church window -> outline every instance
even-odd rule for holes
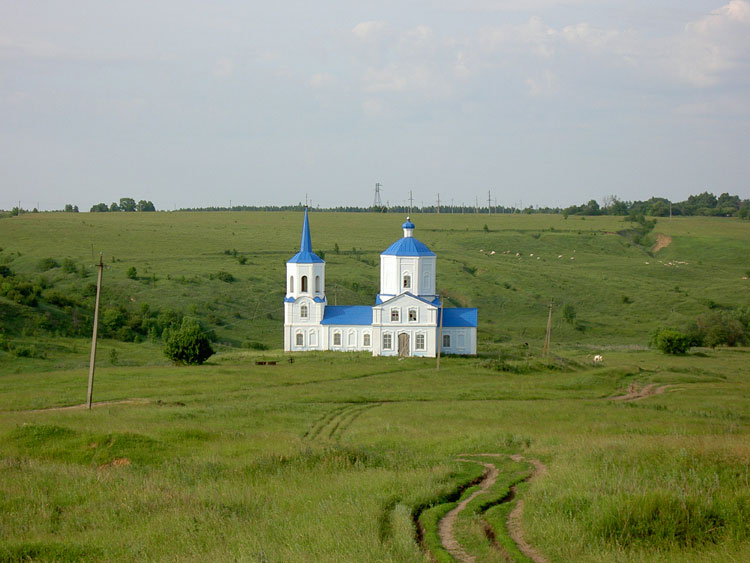
[[[340,332],[334,332],[333,337],[333,345],[336,346],[341,346],[341,341],[342,341]]]
[[[393,334],[387,333],[383,335],[383,349],[387,350],[391,350],[393,345],[392,342],[392,335]]]
[[[316,276],[315,279],[315,291],[316,293],[320,293],[321,292],[320,285],[320,276]]]
[[[451,336],[450,334],[446,334],[444,335],[443,336],[443,348],[450,348],[451,346]]]
[[[289,285],[289,292],[292,293],[294,292],[294,276],[290,276]]]
[[[356,332],[354,331],[349,331],[347,337],[347,345],[350,347],[355,347],[356,345]]]
[[[417,322],[417,309],[409,309],[408,314],[408,321],[411,322]]]
[[[409,274],[405,274],[403,278],[403,289],[407,289],[411,288],[411,277]]]
[[[365,333],[363,336],[363,347],[370,347],[371,345],[371,336],[369,333]]]
[[[391,322],[399,322],[400,314],[400,310],[396,308],[392,308],[394,309],[391,309]]]
[[[309,314],[308,311],[308,306],[306,305],[301,305],[300,310],[300,317],[304,319],[307,319]]]
[[[465,336],[462,332],[457,335],[457,347],[460,348],[464,348],[465,344]]]
[[[299,346],[303,346],[304,344],[304,337],[303,333],[299,332],[297,333],[296,334],[296,345]]]
[[[425,348],[425,335],[423,334],[417,334],[415,338],[415,348],[418,350],[424,350]]]
[[[312,330],[308,332],[308,342],[311,347],[317,346],[317,331]]]
[[[305,293],[306,292],[308,291],[308,280],[307,276],[302,276],[301,281],[301,292]]]
[[[431,286],[431,277],[429,273],[430,272],[425,272],[423,276],[423,285],[424,285],[422,293],[424,293],[430,290]]]

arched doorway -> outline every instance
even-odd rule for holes
[[[398,334],[398,352],[400,357],[409,357],[409,334],[405,333]]]

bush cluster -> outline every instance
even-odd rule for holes
[[[185,317],[179,329],[173,330],[169,330],[165,338],[164,355],[176,364],[189,365],[199,365],[205,362],[214,352],[211,346],[208,338],[197,320],[189,317]]]
[[[674,329],[663,328],[656,331],[653,336],[652,340],[652,344],[661,351],[666,354],[679,355],[683,355],[690,349],[690,337]]]
[[[750,306],[746,306],[730,310],[713,310],[698,316],[694,322],[689,325],[687,333],[693,346],[701,346],[714,347],[722,345],[731,346],[739,346],[750,343]]]

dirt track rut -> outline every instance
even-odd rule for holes
[[[534,467],[534,471],[524,481],[530,481],[546,474],[547,468],[538,460],[533,459],[527,460],[518,454],[512,455],[487,453],[489,454],[463,454],[456,460],[481,464],[487,469],[482,480],[479,484],[479,489],[462,501],[442,518],[438,525],[439,534],[443,547],[458,561],[465,563],[475,562],[476,558],[465,550],[455,538],[455,524],[458,516],[474,498],[487,492],[495,483],[500,473],[494,464],[484,462],[472,457],[508,457],[516,462],[529,461]],[[508,518],[507,525],[510,536],[524,555],[536,563],[547,563],[546,558],[534,548],[526,542],[522,527],[521,518],[523,511],[523,501],[519,500]],[[514,484],[504,502],[508,502],[514,498],[516,493],[516,488]],[[502,555],[507,557],[506,552]]]

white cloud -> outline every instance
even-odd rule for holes
[[[729,3],[713,11],[708,15],[686,25],[683,33],[676,42],[674,46],[678,51],[671,61],[678,76],[697,86],[710,86],[720,81],[722,74],[747,64],[750,47],[750,2],[743,0],[731,0]]]
[[[379,38],[385,28],[385,23],[381,21],[367,21],[358,23],[352,30],[352,34],[357,38],[364,41],[372,41]]]

